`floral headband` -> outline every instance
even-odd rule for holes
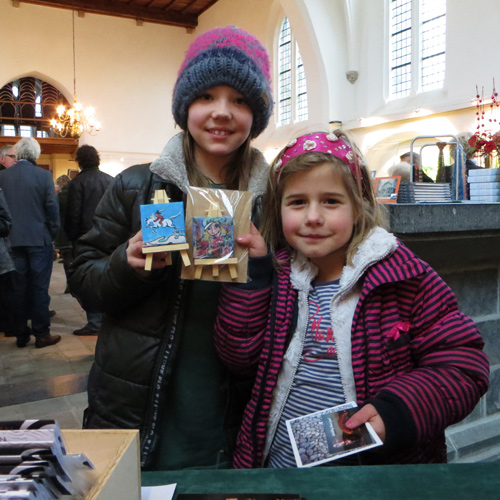
[[[282,157],[275,163],[275,168],[278,178],[286,162],[299,155],[313,151],[330,154],[340,159],[348,165],[354,177],[357,178],[359,174],[356,167],[355,158],[355,154],[352,148],[343,140],[339,138],[333,133],[316,133],[301,136],[288,143]]]

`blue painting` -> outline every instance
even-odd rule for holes
[[[140,205],[142,230],[143,236],[143,248],[149,247],[182,244],[186,244],[186,236],[184,210],[182,201],[181,202],[167,203]]]

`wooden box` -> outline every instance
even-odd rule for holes
[[[135,430],[73,430],[67,429],[61,431],[66,445],[68,454],[76,454],[81,453],[85,454],[95,467],[97,475],[97,481],[88,493],[86,500],[141,500],[141,488],[139,452],[139,432]]]

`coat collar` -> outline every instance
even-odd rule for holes
[[[396,237],[382,228],[376,227],[370,231],[368,235],[359,246],[354,256],[352,265],[345,265],[340,280],[340,291],[348,289],[352,287],[366,271],[369,267],[390,255],[398,248],[398,242]],[[318,269],[305,256],[295,253],[292,255],[291,276],[290,278],[294,289],[307,291],[311,283],[317,274]]]
[[[176,135],[167,143],[159,157],[151,163],[150,170],[165,180],[174,184],[183,191],[186,192],[189,185],[183,148],[183,141],[184,131]],[[251,175],[248,190],[256,195],[260,195],[264,193],[266,187],[269,165],[260,151],[252,147],[253,162]]]

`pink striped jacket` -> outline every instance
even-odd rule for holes
[[[350,351],[355,393],[358,405],[373,403],[383,420],[386,428],[386,439],[383,446],[359,455],[362,463],[371,464],[446,462],[446,451],[444,431],[446,427],[463,419],[471,412],[488,387],[489,363],[483,351],[483,341],[473,321],[459,311],[456,299],[451,290],[432,268],[399,242],[375,259],[371,256],[373,234],[362,244],[364,257],[354,259],[355,265],[342,274],[340,295],[352,293],[356,288],[357,298],[354,302],[350,332]],[[295,331],[300,293],[295,286],[292,258],[286,250],[276,254],[283,266],[273,272],[270,256],[253,260],[250,266],[252,279],[244,285],[223,285],[215,328],[215,344],[222,361],[232,370],[241,373],[255,373],[255,382],[238,437],[233,462],[235,468],[262,467],[265,461],[265,443],[273,438],[268,428],[276,391],[282,390],[277,384],[285,352]],[[344,273],[349,274],[356,283],[348,283],[343,293]],[[383,240],[393,236],[381,229],[377,229],[378,238]],[[332,309],[333,315],[342,315],[342,299],[337,309]],[[307,270],[307,285],[314,274]]]

